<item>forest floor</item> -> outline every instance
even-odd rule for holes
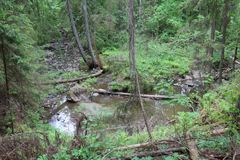
[[[108,71],[108,72],[101,75],[95,78],[95,83],[88,85],[88,89],[91,88],[89,92],[85,90],[79,85],[75,82],[71,83],[61,84],[63,91],[49,95],[44,103],[45,108],[50,108],[49,112],[51,112],[50,124],[64,132],[68,131],[68,133],[73,134],[76,121],[76,111],[79,111],[79,106],[84,105],[81,109],[86,115],[101,115],[101,117],[97,117],[102,119],[104,125],[102,129],[107,129],[112,128],[113,130],[117,129],[123,129],[127,131],[132,134],[134,132],[132,131],[139,132],[145,129],[140,109],[132,109],[131,114],[127,113],[123,115],[116,115],[116,111],[120,111],[128,105],[134,105],[129,103],[130,97],[125,97],[106,95],[100,95],[91,91],[91,89],[98,90],[98,89],[111,90],[110,86],[113,80],[112,73]],[[80,57],[78,53],[75,49],[67,50],[67,45],[63,45],[56,42],[50,44],[47,48],[46,52],[45,63],[48,69],[47,75],[50,72],[76,72],[80,74],[79,69],[79,59]],[[176,105],[172,107],[168,107],[168,105],[158,101],[148,99],[144,99],[144,104],[145,102],[147,112],[150,120],[150,125],[152,129],[159,123],[165,124],[170,122],[174,115],[176,115],[178,111],[187,111],[188,109],[180,105]],[[68,93],[72,90],[78,97],[80,102],[69,102],[66,100],[70,98]],[[85,68],[81,72],[88,73],[89,71]],[[83,90],[82,94],[76,93],[80,90]],[[59,75],[58,79],[66,78],[60,76]],[[110,120],[112,123],[105,123]],[[89,75],[90,74],[94,71],[90,71]],[[59,87],[57,85],[53,87]],[[67,125],[70,128],[66,128]],[[189,79],[187,83],[189,83]]]
[[[134,109],[137,104],[127,97],[111,96],[104,96],[94,92],[94,90],[101,89],[113,91],[118,91],[129,92],[128,84],[122,87],[121,84],[124,84],[128,78],[125,73],[120,71],[117,75],[115,71],[119,70],[119,66],[124,66],[123,57],[117,57],[115,54],[113,57],[103,54],[104,62],[106,66],[104,74],[94,78],[91,78],[79,83],[75,82],[71,83],[52,85],[48,85],[49,94],[45,100],[44,105],[50,113],[49,124],[61,132],[71,135],[75,135],[78,121],[83,114],[94,119],[94,123],[97,123],[97,127],[91,127],[90,132],[94,133],[96,132],[104,133],[103,137],[122,136],[118,133],[125,133],[124,137],[128,140],[123,144],[128,145],[145,142],[148,140],[145,131],[145,126],[142,117],[141,111]],[[177,136],[179,141],[184,141],[184,137],[178,137],[175,132],[176,129],[174,124],[179,116],[178,112],[183,114],[189,112],[191,116],[189,117],[188,121],[193,118],[190,111],[197,115],[206,116],[205,113],[196,112],[196,108],[199,103],[199,99],[192,99],[195,104],[190,108],[186,105],[185,100],[180,98],[175,101],[160,101],[144,99],[145,109],[146,109],[154,140],[165,139],[170,139]],[[79,62],[80,56],[75,48],[69,47],[69,43],[64,45],[56,42],[49,45],[46,49],[46,55],[43,59],[47,69],[43,75],[48,75],[43,79],[46,81],[59,80],[83,77],[97,72],[95,71],[90,71]],[[171,77],[173,82],[174,90],[179,94],[188,99],[191,99],[188,94],[198,91],[202,94],[206,93],[209,88],[213,89],[216,83],[208,77],[204,75],[198,60],[196,59],[189,71],[182,74]],[[216,158],[217,156],[221,157],[224,156],[217,151],[204,149],[200,152],[206,156]],[[68,99],[71,98],[71,92],[79,98],[79,102],[69,102]],[[220,139],[216,138],[217,143],[220,143],[225,138],[220,136]],[[123,145],[121,141],[117,141],[115,147]],[[208,140],[200,140],[201,143],[208,143]],[[228,79],[228,72],[224,72],[227,81]],[[114,60],[116,61],[116,65],[108,62]],[[225,71],[229,71],[228,66],[225,66]],[[152,91],[150,92],[156,94],[156,92]],[[159,92],[163,94],[168,92]]]

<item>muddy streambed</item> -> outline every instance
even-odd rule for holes
[[[86,102],[72,103],[66,101],[61,104],[55,111],[52,117],[50,118],[49,123],[51,126],[57,129],[61,132],[71,135],[74,135],[76,128],[76,123],[77,119],[81,116],[81,111],[89,117],[93,117],[98,122],[95,122],[102,125],[99,125],[104,127],[100,129],[109,128],[115,128],[125,126],[134,126],[140,130],[144,129],[143,117],[141,111],[136,102],[130,102],[128,97],[110,96],[106,96],[96,95],[98,96],[91,97],[89,101]],[[164,124],[168,121],[172,119],[179,111],[188,111],[187,107],[177,106],[172,106],[164,104],[163,101],[157,101],[148,99],[144,99],[144,103],[145,109],[147,113],[149,122],[152,127],[160,124]]]

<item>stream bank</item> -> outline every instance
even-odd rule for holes
[[[97,93],[87,91],[86,89],[80,90],[80,94],[74,99],[78,99],[75,103],[69,102],[67,96],[73,87],[79,84],[73,82],[66,84],[60,84],[65,90],[60,94],[50,95],[47,101],[48,108],[47,111],[52,113],[49,119],[49,124],[60,131],[73,136],[76,131],[76,124],[77,124],[82,112],[87,116],[95,119],[96,123],[100,123],[101,129],[112,128],[122,128],[130,134],[134,132],[139,132],[145,130],[145,126],[143,121],[142,114],[136,102],[129,102],[129,97],[112,96],[110,95],[104,96]],[[63,72],[74,72],[79,69],[79,61],[75,61],[80,57],[75,55],[77,52],[73,49],[69,51],[69,47],[60,45],[53,42],[51,50],[47,50],[45,62],[50,72],[62,71]],[[156,126],[170,122],[176,116],[178,112],[189,111],[189,108],[185,106],[169,104],[169,101],[163,101],[148,99],[144,99],[144,104],[150,125],[152,129]],[[177,79],[175,77],[172,79],[176,79],[175,88],[180,94],[187,94],[193,90],[202,86],[202,72],[195,70],[190,75],[186,75]],[[96,80],[91,83],[90,87],[99,90],[99,89],[110,90],[113,80],[113,74],[109,71],[96,78]],[[65,81],[60,76],[57,81]],[[52,86],[56,87],[59,85],[55,84]],[[68,52],[75,52],[71,54]],[[70,65],[64,65],[66,64],[72,64]]]

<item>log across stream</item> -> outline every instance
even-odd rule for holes
[[[79,112],[82,112],[88,116],[98,117],[98,121],[105,127],[101,129],[111,128],[126,129],[125,125],[126,126],[135,126],[135,131],[143,129],[144,125],[143,124],[142,114],[139,108],[136,104],[132,103],[127,103],[130,98],[118,96],[107,96],[99,95],[92,97],[86,101],[77,103],[63,102],[56,110],[50,118],[49,123],[52,127],[56,128],[60,131],[66,133],[70,135],[74,135],[76,128],[76,120],[80,116]],[[187,107],[179,106],[173,106],[164,104],[164,101],[160,101],[149,99],[145,99],[144,101],[149,121],[153,128],[157,124],[163,124],[169,121],[180,111],[188,111]]]

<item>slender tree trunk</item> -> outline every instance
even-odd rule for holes
[[[98,67],[98,63],[94,52],[92,44],[90,31],[89,26],[88,14],[87,7],[87,1],[85,0],[83,0],[83,5],[82,5],[84,16],[85,30],[88,43],[89,50],[92,58],[93,67],[95,68]]]
[[[141,17],[143,13],[143,4],[142,0],[138,0],[139,6],[139,10],[138,11],[139,17]]]
[[[222,34],[223,35],[222,39],[222,43],[223,47],[222,45],[221,57],[219,67],[219,83],[222,83],[222,78],[223,66],[224,58],[225,50],[226,36],[228,21],[229,4],[229,0],[224,0],[224,4],[223,19]]]
[[[233,65],[232,68],[234,72],[235,69],[235,63],[237,59],[238,47],[235,47],[235,50],[233,60]]]
[[[2,37],[1,41],[1,45],[2,43],[1,48],[2,56],[4,71],[5,82],[6,92],[6,97],[5,101],[6,100],[5,102],[8,108],[9,113],[10,111],[11,121],[10,119],[11,123],[11,125],[12,135],[14,132],[14,126],[12,112],[10,105],[10,100],[9,96],[10,96],[9,92],[10,94],[9,89],[9,83],[8,76],[7,65],[5,53],[4,48],[4,41]]]
[[[213,43],[215,40],[216,24],[216,22],[215,17],[214,17],[211,22],[211,42]],[[210,54],[209,54],[212,58],[213,56],[214,48],[211,46],[210,50]]]
[[[85,56],[85,53],[80,40],[76,27],[72,12],[72,6],[70,0],[67,0],[67,9],[70,22],[72,30],[73,33],[78,46],[79,51],[85,63],[89,66],[89,65]]]
[[[134,0],[129,0],[129,49],[130,67],[130,75],[133,81],[135,81],[135,89],[137,96],[138,97],[141,108],[143,115],[144,121],[147,129],[148,135],[150,140],[152,140],[152,137],[149,125],[148,126],[147,115],[144,108],[143,103],[143,102],[140,91],[139,79],[136,67],[136,60],[135,43],[135,30],[134,13]]]
[[[214,50],[213,46],[212,46],[215,40],[216,25],[215,17],[213,17],[211,21],[211,34],[210,38],[211,40],[211,45],[208,50],[209,65],[209,73],[211,73],[212,69],[212,59]]]

